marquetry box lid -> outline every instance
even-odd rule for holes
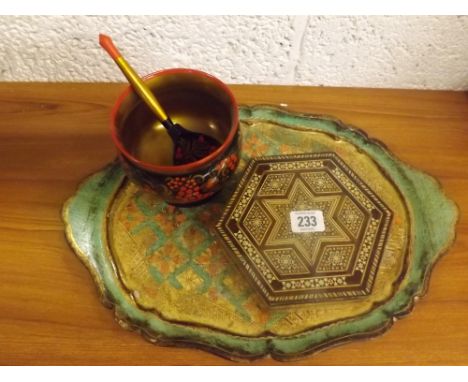
[[[240,269],[269,306],[279,306],[358,298],[371,293],[387,239],[392,219],[392,211],[379,197],[336,153],[330,152],[253,158],[249,163],[216,228]]]

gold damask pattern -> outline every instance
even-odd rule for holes
[[[239,183],[239,178],[209,203],[189,208],[174,208],[164,203],[153,193],[140,189],[130,182],[124,182],[113,200],[108,219],[109,244],[110,252],[123,284],[137,305],[168,321],[213,329],[242,336],[285,335],[299,334],[314,327],[363,314],[392,295],[395,283],[404,271],[409,227],[405,206],[397,191],[371,159],[344,141],[338,142],[326,134],[280,129],[267,121],[245,128],[242,133],[245,144],[244,154],[239,170],[239,176],[247,168],[245,161],[261,152],[267,155],[276,155],[280,153],[299,153],[302,146],[308,151],[323,152],[335,151],[368,187],[376,191],[378,195],[392,211],[393,219],[384,247],[382,259],[375,270],[372,293],[358,297],[358,292],[346,291],[350,297],[342,298],[332,291],[346,284],[355,268],[365,270],[369,262],[366,255],[373,247],[363,244],[363,254],[358,260],[354,251],[348,273],[339,271],[316,273],[313,278],[306,277],[310,272],[310,266],[295,248],[297,263],[287,260],[291,251],[278,255],[274,266],[270,257],[258,251],[259,245],[246,233],[242,222],[252,202],[254,190],[246,189],[239,193],[239,204],[233,207],[231,230],[236,231],[235,221],[239,221],[235,235],[248,255],[242,267],[263,267],[266,277],[273,285],[277,285],[273,280],[281,278],[284,291],[302,295],[296,304],[289,296],[280,296],[285,306],[270,309],[261,299],[263,292],[258,294],[231,260],[237,255],[227,248],[215,233],[215,227],[228,203],[225,197],[231,196],[231,188]],[[251,175],[252,184],[259,190],[269,174],[273,175],[296,165],[275,162],[268,171]],[[331,169],[319,161],[313,160],[297,164],[304,174],[313,171],[331,173]],[[265,143],[279,140],[284,130],[296,138],[282,145],[281,150]],[[362,226],[359,237],[363,239],[366,233],[372,238],[374,225],[370,223]],[[304,288],[312,289],[311,304],[298,304],[305,301]],[[348,179],[336,180],[342,174],[336,172],[329,177],[340,186]],[[272,222],[263,239],[262,246],[273,227]],[[292,190],[292,178],[285,195]],[[314,260],[318,265],[321,260],[320,256]],[[304,274],[299,260],[307,270]],[[352,235],[342,226],[343,233]],[[285,198],[279,194],[270,198]],[[316,192],[322,196],[334,195]],[[363,209],[367,220],[369,214]],[[278,265],[283,273],[279,274]]]
[[[139,329],[152,343],[194,345],[230,357],[256,358],[270,353],[275,359],[298,357],[356,337],[371,336],[388,328],[392,318],[408,312],[415,297],[424,292],[432,265],[453,239],[456,208],[441,192],[434,180],[392,159],[389,152],[354,129],[349,129],[343,124],[318,117],[307,118],[266,108],[243,108],[241,127],[243,141],[242,156],[238,171],[223,191],[205,204],[188,208],[178,208],[168,205],[156,194],[138,187],[123,176],[121,168],[114,164],[88,178],[74,197],[68,201],[63,211],[67,237],[79,257],[89,268],[106,304],[114,304],[118,322],[127,328]],[[314,257],[315,274],[310,277],[300,272],[311,267],[295,248],[261,249],[254,239],[245,234],[242,222],[267,177],[288,168],[294,175],[279,200],[290,193],[297,171],[311,174],[312,183],[300,177],[313,196],[338,196],[333,186],[324,188],[323,178],[329,177],[355,205],[357,210],[342,197],[331,219],[336,219],[351,243],[324,243],[321,255]],[[234,211],[227,223],[232,234],[243,243],[245,268],[263,267],[274,271],[265,274],[278,298],[291,305],[271,309],[260,301],[260,297],[230,260],[238,254],[227,250],[215,233],[215,227],[250,158],[260,155],[267,155],[335,152],[338,157],[330,159],[326,154],[298,164],[275,163],[269,167],[260,162],[253,176],[258,187],[239,191],[242,207]],[[366,290],[366,283],[373,285],[370,294],[361,296],[357,287],[354,291],[345,285],[359,282],[361,271],[369,281],[361,280],[362,289]],[[360,229],[345,228],[359,220],[348,216],[347,209],[361,211],[364,216]],[[440,210],[427,208],[419,200],[422,195]],[[391,225],[387,232],[385,205],[391,212]],[[347,289],[348,296],[339,296],[340,289]],[[273,224],[265,231],[265,238],[271,233]],[[304,287],[312,291],[310,297],[305,296]],[[437,238],[430,238],[428,232],[437,232]],[[340,165],[340,157],[346,165],[352,172]],[[361,243],[359,251],[349,249]],[[443,227],[436,225],[441,221],[447,222]],[[421,194],[414,184],[425,190]],[[297,304],[291,297],[295,293]]]
[[[220,222],[217,227],[227,245],[234,253],[241,267],[269,305],[282,305],[365,296],[371,293],[376,274],[387,238],[393,213],[376,194],[334,153],[324,153],[269,157],[252,160],[249,165]],[[316,232],[292,232],[290,212],[318,210],[323,213],[325,230]]]

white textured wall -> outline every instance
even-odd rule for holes
[[[125,81],[121,74],[98,44],[98,32],[110,34],[129,62],[143,75],[159,68],[176,67],[193,67],[212,73],[228,83],[291,84],[436,89],[468,89],[468,17],[446,16],[283,16],[206,16],[0,16],[0,81]]]

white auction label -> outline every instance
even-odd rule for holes
[[[325,226],[323,214],[323,211],[319,210],[310,210],[306,211],[290,211],[291,226],[292,232],[296,233],[317,232],[321,232],[325,231]]]

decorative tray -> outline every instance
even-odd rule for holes
[[[114,309],[117,321],[125,328],[139,331],[147,340],[160,345],[190,346],[204,349],[233,360],[258,358],[269,355],[280,360],[297,358],[354,339],[375,336],[390,328],[395,319],[410,312],[416,299],[425,293],[432,267],[453,242],[458,212],[454,203],[446,197],[436,180],[396,159],[383,144],[367,137],[365,133],[330,117],[297,114],[269,106],[241,107],[241,161],[236,172],[224,189],[207,203],[194,207],[176,208],[165,203],[152,193],[138,187],[128,180],[117,161],[86,179],[62,209],[67,238],[76,253],[90,271],[106,306]],[[325,227],[318,235],[290,234],[287,214],[292,210],[322,210]]]

